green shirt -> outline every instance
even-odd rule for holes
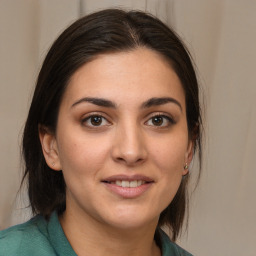
[[[65,235],[61,226],[56,211],[51,216],[49,221],[46,221],[43,217],[39,215],[33,218],[27,222],[19,225],[14,226],[0,232],[0,256],[76,256],[76,254],[72,248]],[[162,248],[161,247],[162,256],[193,256],[185,251],[177,245],[170,241],[169,237],[160,229],[160,236]]]

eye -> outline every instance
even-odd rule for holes
[[[149,119],[146,123],[146,125],[158,127],[166,127],[170,126],[170,125],[175,123],[173,119],[170,117],[165,115],[159,114],[157,115],[155,115]]]
[[[82,120],[82,124],[88,127],[97,127],[109,125],[109,121],[108,123],[107,119],[100,115],[98,115],[94,114],[96,115],[91,115],[87,117]]]

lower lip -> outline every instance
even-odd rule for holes
[[[151,189],[149,188],[153,185],[153,181],[152,183],[146,183],[137,187],[132,187],[134,188],[128,187],[122,187],[115,184],[108,183],[104,183],[105,186],[112,192],[124,198],[135,198],[140,196],[148,190]]]

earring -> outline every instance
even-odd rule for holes
[[[52,166],[54,167],[55,166],[55,162],[52,162]]]
[[[182,176],[182,179],[184,179],[189,173],[188,167],[189,169],[189,167],[187,163],[185,163],[184,168],[184,170],[188,170],[187,173]]]

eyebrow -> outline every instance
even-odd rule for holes
[[[173,103],[177,105],[181,110],[182,112],[182,107],[180,103],[175,99],[170,97],[155,97],[153,98],[152,98],[143,103],[142,103],[141,107],[142,109],[146,108],[150,108],[150,107],[163,105],[169,103]],[[80,99],[74,103],[73,103],[71,107],[73,107],[81,103],[86,102],[91,103],[95,105],[104,107],[113,108],[117,108],[117,105],[113,102],[109,100],[101,98],[87,97]]]
[[[173,103],[177,105],[181,110],[182,112],[182,107],[180,103],[180,102],[173,98],[169,97],[161,97],[159,98],[152,98],[148,100],[142,104],[142,108],[149,108],[153,106],[157,106],[162,105],[169,103]]]
[[[83,98],[77,101],[73,104],[72,105],[71,107],[73,107],[83,102],[88,102],[98,106],[106,107],[111,108],[116,108],[116,104],[109,100],[104,99],[102,98],[98,98],[87,97]]]

